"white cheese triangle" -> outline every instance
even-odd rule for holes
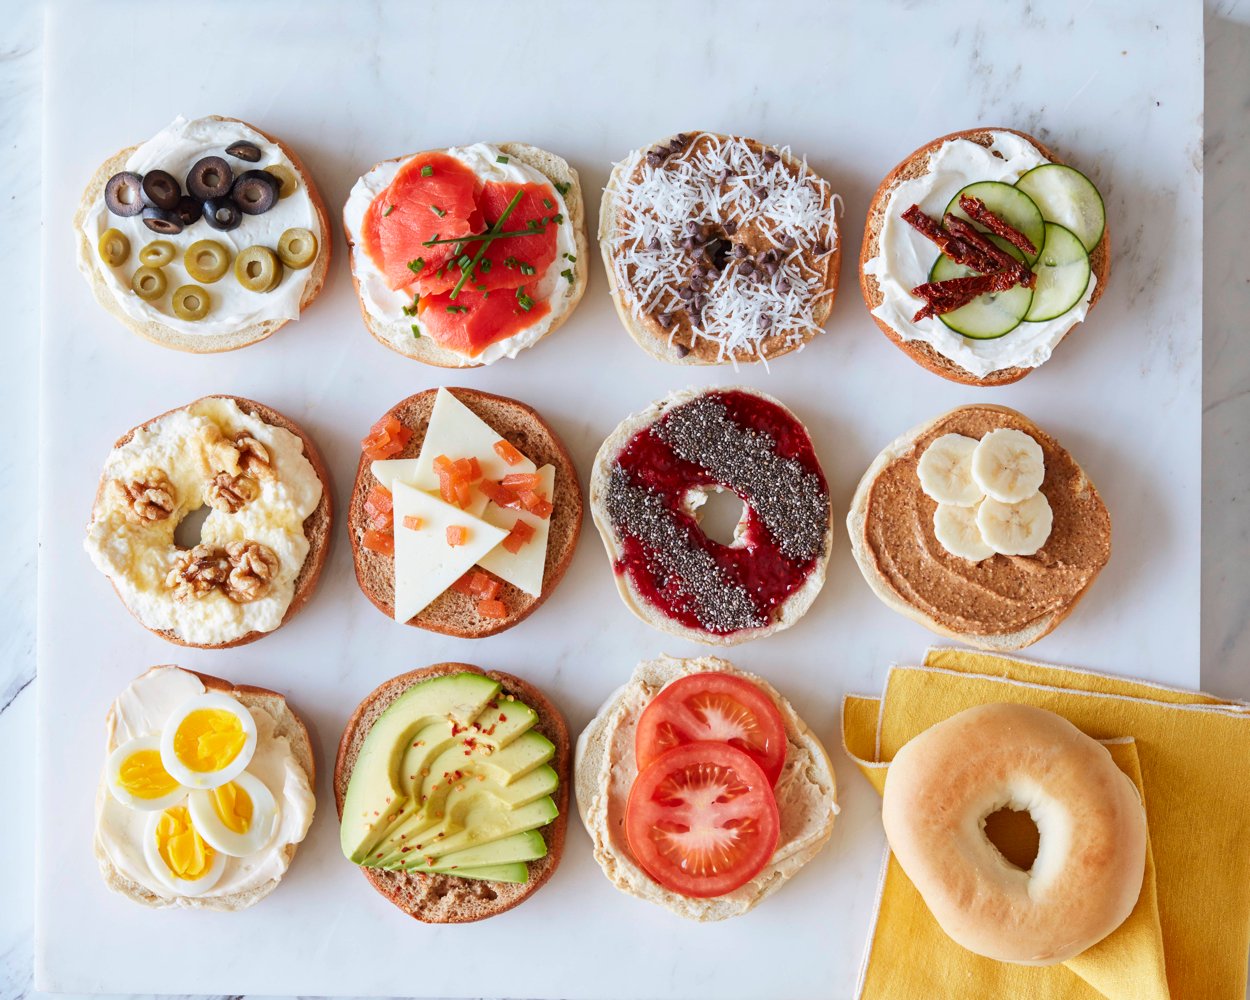
[[[502,541],[508,532],[401,481],[393,481],[395,551],[395,620],[405,623],[423,609]],[[447,528],[461,525],[469,530],[465,545],[453,546],[447,543]],[[404,526],[404,519],[410,516],[421,518],[422,526],[415,530]]]
[[[491,502],[482,515],[484,520],[508,532],[519,519],[534,528],[534,536],[514,555],[500,544],[478,561],[478,565],[486,569],[530,595],[536,597],[541,596],[550,523],[550,518],[542,519],[531,513],[503,507]],[[555,468],[551,464],[538,469],[540,491],[550,500],[554,495]]]

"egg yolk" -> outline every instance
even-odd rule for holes
[[[214,810],[222,823],[227,829],[237,834],[246,834],[251,826],[254,811],[253,802],[245,789],[232,781],[212,790]]]
[[[226,768],[239,754],[247,743],[241,720],[229,710],[204,708],[191,711],[179,724],[174,740],[174,751],[177,758],[191,770],[200,773],[211,773]]]
[[[155,749],[139,750],[125,758],[119,769],[118,780],[121,787],[137,799],[150,800],[161,798],[176,790],[178,783],[165,769],[162,763],[159,750]]]
[[[203,840],[192,824],[188,809],[184,806],[177,806],[163,812],[156,826],[155,835],[160,856],[170,871],[178,878],[189,881],[197,880],[207,874],[214,860],[214,852]]]

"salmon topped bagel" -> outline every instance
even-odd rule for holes
[[[378,163],[355,183],[343,212],[353,277],[366,327],[381,343],[402,354],[439,367],[475,367],[513,356],[547,336],[566,320],[584,293],[588,274],[583,200],[577,173],[560,157],[527,144],[479,144],[423,152]]]

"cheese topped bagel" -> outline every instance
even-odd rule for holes
[[[122,151],[101,165],[89,182],[75,217],[78,264],[99,302],[131,330],[160,345],[201,354],[236,349],[266,338],[310,305],[322,288],[331,257],[331,234],[322,199],[300,160],[285,144],[245,122],[216,115],[189,121],[181,116],[146,142]]]
[[[146,627],[176,644],[220,648],[252,641],[282,625],[307,601],[315,586],[326,555],[331,517],[331,502],[326,470],[311,440],[291,421],[264,405],[233,396],[209,396],[150,420],[122,436],[106,459],[84,544],[95,566],[107,576],[129,610]],[[209,508],[196,544],[181,546],[174,538],[180,522],[200,508]]]

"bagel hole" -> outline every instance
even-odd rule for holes
[[[180,549],[192,549],[202,541],[202,530],[211,510],[206,504],[199,508],[187,514],[185,518],[176,526],[174,534],[174,542]]]
[[[1029,812],[1004,807],[986,816],[984,823],[984,830],[988,840],[1010,864],[1026,872],[1031,870],[1038,854],[1040,835],[1037,825]]]
[[[730,490],[715,486],[694,488],[687,493],[684,506],[699,525],[700,529],[712,540],[726,546],[732,545],[737,541],[739,525],[745,517],[745,506],[739,497]]]

